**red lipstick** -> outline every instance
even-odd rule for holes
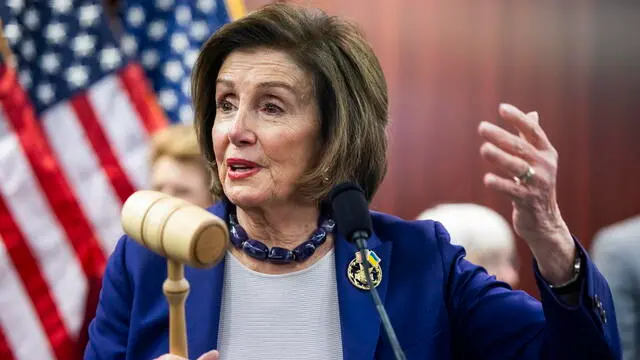
[[[227,176],[232,180],[236,180],[243,179],[247,178],[256,174],[262,169],[259,165],[251,161],[243,159],[235,158],[230,158],[226,160],[226,164],[228,168]]]

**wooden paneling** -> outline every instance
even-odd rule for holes
[[[527,111],[538,110],[544,128],[560,153],[558,193],[561,210],[573,233],[588,246],[594,233],[601,227],[640,212],[640,104],[640,44],[634,36],[640,29],[637,21],[640,5],[633,1],[611,2],[549,0],[545,1],[509,0],[485,2],[476,1],[370,0],[310,0],[297,2],[354,20],[364,29],[380,59],[389,83],[392,125],[390,129],[389,172],[373,204],[374,208],[406,218],[414,218],[421,210],[442,202],[475,202],[489,206],[510,218],[510,200],[484,189],[481,178],[488,167],[479,157],[480,140],[475,130],[480,120],[497,120],[497,107],[500,101],[510,102]],[[522,287],[536,295],[528,248],[521,242],[518,249],[525,263],[521,271]],[[246,0],[247,8],[253,9],[269,1]]]

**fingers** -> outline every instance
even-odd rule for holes
[[[478,129],[481,136],[489,142],[492,143],[501,149],[520,158],[530,161],[537,160],[537,150],[528,142],[522,138],[515,135],[505,130],[498,126],[488,122],[481,122]]]
[[[528,192],[527,188],[519,185],[512,180],[504,178],[492,173],[486,173],[483,180],[486,187],[497,191],[511,197],[513,200],[520,201],[524,199],[528,196]]]
[[[153,360],[189,360],[182,357],[176,355],[170,354],[165,354],[161,356]]]
[[[212,350],[202,355],[197,359],[199,360],[219,360],[219,353],[217,350]],[[156,360],[188,360],[186,359],[176,355],[169,354],[165,354],[155,359]]]
[[[533,112],[525,115],[521,110],[512,105],[503,103],[499,107],[499,113],[503,119],[515,127],[521,133],[523,137],[535,147],[544,150],[551,148],[552,146],[546,134],[540,126],[537,112]]]
[[[535,111],[534,111],[526,114],[526,117],[536,124],[539,124],[539,116],[537,112]],[[527,139],[526,138],[523,133],[519,131],[519,136],[525,139]]]
[[[218,360],[219,358],[219,353],[217,350],[213,350],[204,354],[197,359],[200,360]]]
[[[521,158],[512,155],[504,151],[493,144],[486,141],[480,148],[480,152],[483,157],[506,174],[509,174],[513,176],[520,176],[526,172],[529,168],[529,164]]]

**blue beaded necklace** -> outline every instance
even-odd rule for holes
[[[231,242],[235,248],[240,249],[253,258],[278,264],[287,264],[293,262],[303,262],[313,255],[316,249],[320,247],[326,240],[327,236],[332,233],[335,227],[335,222],[328,218],[323,220],[320,225],[311,235],[308,240],[291,250],[279,247],[274,247],[270,248],[262,242],[253,239],[249,239],[248,235],[238,222],[236,214],[231,211],[229,215],[230,229],[230,238]]]

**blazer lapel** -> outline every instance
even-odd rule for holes
[[[336,267],[336,276],[338,291],[343,351],[343,358],[352,360],[373,359],[381,329],[381,323],[370,292],[356,288],[349,280],[347,276],[348,265],[354,259],[357,248],[341,236],[337,236],[335,245]],[[382,243],[374,233],[368,241],[369,249],[375,251],[381,260],[382,278],[380,285],[376,288],[382,301],[385,302],[388,279],[388,273],[392,246],[391,242]]]

